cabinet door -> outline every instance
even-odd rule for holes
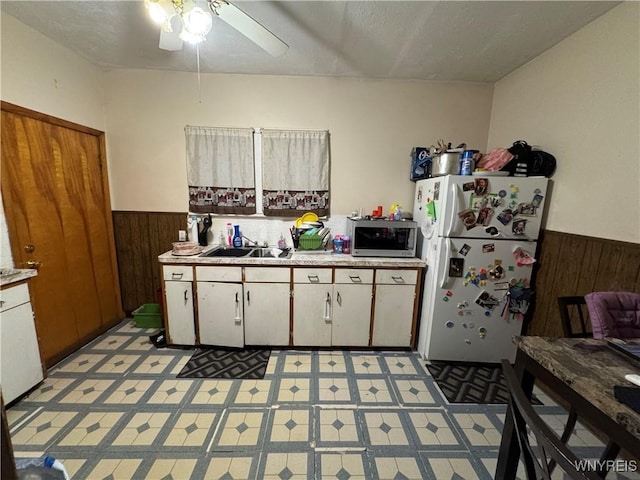
[[[411,345],[411,337],[415,291],[415,285],[399,285],[377,284],[376,289],[372,346],[383,346],[406,347]]]
[[[210,282],[197,282],[198,321],[200,344],[215,345],[229,347],[244,347],[244,332],[243,317],[242,284]]]
[[[244,283],[244,319],[245,345],[268,345],[289,346],[290,313],[290,283],[282,284],[256,283]]]
[[[297,346],[330,346],[332,338],[332,284],[294,284],[293,307],[293,344]]]
[[[168,342],[171,344],[186,345],[195,345],[195,328],[193,304],[193,284],[189,281],[165,281],[165,291],[167,311],[166,313],[167,317],[165,324],[167,331]]]
[[[369,346],[372,299],[372,284],[334,284],[333,312],[332,345],[341,346]]]
[[[33,312],[30,303],[25,303],[2,312],[2,331],[0,351],[0,372],[2,388],[2,395],[5,402],[11,402],[43,380],[43,372],[35,326]]]

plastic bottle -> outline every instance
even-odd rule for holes
[[[37,474],[37,469],[43,467],[57,470],[61,472],[66,480],[69,480],[69,476],[63,464],[58,460],[50,456],[34,458],[16,458],[15,461],[18,472],[23,471],[26,473],[31,469],[33,474]],[[38,477],[30,476],[27,478],[36,478]]]
[[[394,220],[402,220],[402,216],[403,214],[402,210],[402,206],[398,204],[396,207],[394,215]]]
[[[226,224],[227,228],[227,244],[230,248],[233,244],[232,242],[233,236],[233,228],[232,223],[229,222]]]
[[[55,469],[60,471],[64,474],[65,480],[69,480],[69,476],[65,468],[62,463],[58,460],[50,456],[46,456],[44,460],[44,465],[49,468]]]
[[[232,242],[234,248],[238,248],[242,247],[242,238],[239,225],[234,225],[234,234]]]
[[[341,237],[341,238],[343,242],[343,248],[342,252],[345,254],[350,254],[351,246],[351,241],[350,237],[345,235]]]
[[[226,246],[227,244],[223,231],[221,229],[219,239],[219,245],[222,246]]]
[[[192,242],[198,242],[199,244],[198,231],[198,221],[197,216],[193,215],[192,214],[191,219],[190,238],[188,239]]]
[[[279,249],[283,249],[286,248],[286,242],[284,237],[283,234],[281,234],[277,244]]]

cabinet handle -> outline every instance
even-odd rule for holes
[[[247,303],[250,303],[250,291],[247,291]]]
[[[235,296],[235,311],[234,320],[236,324],[239,324],[241,320],[240,315],[240,304],[238,294],[236,291]]]
[[[342,306],[341,296],[339,292],[337,292],[337,302],[339,306]]]
[[[405,282],[402,276],[393,276],[391,277],[395,283],[400,283],[404,284]]]
[[[319,283],[319,279],[318,275],[308,275],[309,282],[314,283]]]
[[[362,283],[362,281],[360,277],[358,276],[351,276],[350,274],[349,278],[350,278],[352,282],[357,283]]]
[[[181,279],[183,277],[183,273],[172,273],[172,279]]]
[[[188,291],[189,290],[185,289],[184,294],[184,300],[186,304],[188,300]]]
[[[331,317],[330,317],[331,297],[329,293],[327,291],[327,296],[325,302],[325,313],[323,319],[326,321],[330,321]]]
[[[5,305],[6,301],[0,300],[0,307],[3,307]]]

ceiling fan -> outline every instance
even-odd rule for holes
[[[212,26],[212,13],[233,27],[273,56],[281,56],[287,51],[288,45],[244,12],[226,0],[202,0],[201,5],[206,4],[211,13],[201,8],[195,0],[145,0],[145,5],[150,16],[155,23],[161,26],[159,48],[166,50],[174,51],[182,49],[183,41],[196,44],[204,41]]]

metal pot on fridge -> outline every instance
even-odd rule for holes
[[[458,174],[460,166],[460,152],[456,151],[457,152],[445,152],[432,156],[432,176],[442,176],[452,174]]]

